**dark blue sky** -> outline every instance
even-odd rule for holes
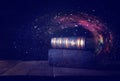
[[[38,16],[41,16],[47,14],[62,12],[64,13],[71,12],[83,12],[95,15],[96,16],[97,16],[106,22],[110,29],[114,31],[118,36],[119,32],[120,26],[119,22],[120,16],[119,17],[120,11],[119,7],[119,2],[117,2],[114,0],[62,0],[48,0],[50,1],[44,0],[1,0],[0,3],[0,39],[0,58],[7,57],[5,58],[13,57],[17,58],[19,55],[16,55],[20,53],[13,48],[13,43],[16,38],[17,35],[15,35],[18,29],[19,29],[23,26],[30,23],[31,22]],[[22,55],[22,54],[20,55],[21,57]],[[95,9],[95,13],[94,11]]]

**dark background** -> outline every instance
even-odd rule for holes
[[[106,22],[108,27],[114,32],[114,36],[115,44],[114,49],[118,50],[114,52],[118,57],[119,55],[119,51],[118,51],[120,47],[119,40],[120,38],[119,33],[120,25],[119,21],[120,17],[120,11],[119,0],[118,2],[114,0],[62,0],[48,0],[50,1],[41,0],[35,1],[37,0],[1,0],[0,3],[0,59],[27,59],[31,60],[35,59],[40,60],[47,59],[47,55],[47,50],[44,49],[45,52],[44,53],[42,49],[42,53],[41,54],[41,49],[38,51],[33,50],[31,53],[26,55],[23,51],[19,51],[15,49],[14,45],[14,41],[15,41],[17,37],[16,32],[19,30],[17,29],[22,29],[22,26],[24,26],[32,22],[37,16],[41,16],[46,14],[50,14],[54,12],[58,13],[61,12],[83,12],[91,14],[96,16],[100,18]],[[28,27],[30,26],[25,26]],[[30,44],[29,42],[28,44]],[[36,47],[37,49],[37,46]]]

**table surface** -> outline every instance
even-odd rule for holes
[[[3,76],[11,76],[22,75],[26,75],[41,76],[54,76],[52,77],[59,76],[116,76],[120,75],[120,71],[109,71],[99,70],[91,69],[77,68],[73,68],[57,67],[53,67],[49,65],[48,61],[26,61],[10,60],[1,60],[0,63],[0,75]]]

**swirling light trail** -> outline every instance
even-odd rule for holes
[[[96,48],[95,52],[98,54],[100,54],[105,53],[105,54],[110,52],[110,48],[112,47],[112,38],[113,40],[112,34],[109,30],[105,25],[104,23],[100,22],[100,20],[94,16],[89,16],[91,15],[80,13],[82,14],[75,15],[71,14],[67,15],[55,16],[53,20],[53,22],[58,24],[58,26],[59,24],[58,29],[64,29],[70,27],[82,27],[87,30],[88,30],[93,34],[96,44]]]

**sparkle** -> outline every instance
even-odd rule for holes
[[[75,43],[74,40],[71,41],[71,46],[73,46],[77,43]]]
[[[80,42],[81,47],[83,47],[85,44],[85,42],[82,38]]]
[[[75,23],[75,27],[78,27],[77,23],[76,25]]]
[[[80,48],[80,39],[78,39],[77,42],[77,47]]]
[[[92,20],[88,19],[89,22]]]
[[[28,54],[30,52],[27,51],[24,53]]]
[[[67,49],[68,47],[68,41],[67,37],[65,41],[66,47]]]
[[[76,29],[75,31],[77,32],[79,30]]]
[[[95,12],[94,8],[92,11],[93,12]]]
[[[14,48],[17,48],[15,45]]]
[[[35,30],[37,27],[38,26],[34,26]]]

